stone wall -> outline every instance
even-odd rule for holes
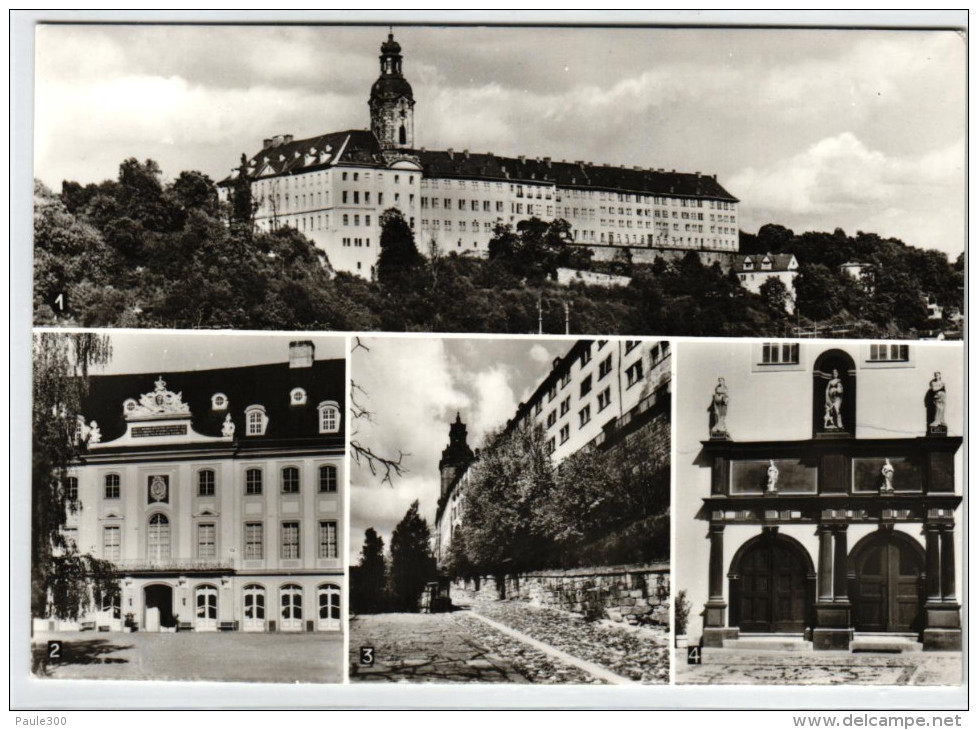
[[[671,248],[660,248],[640,246],[634,246],[628,247],[615,245],[587,244],[574,244],[585,245],[593,251],[593,260],[604,262],[614,260],[615,254],[623,248],[629,248],[633,263],[646,264],[653,264],[657,256],[668,262],[678,263],[691,249]],[[740,252],[696,251],[705,266],[710,266],[715,262],[719,262],[724,272],[728,272]]]
[[[538,571],[503,577],[503,591],[494,577],[485,577],[478,581],[457,582],[452,587],[453,599],[482,600],[497,600],[501,598],[525,601],[531,605],[564,610],[596,619],[609,619],[634,625],[649,624],[669,625],[670,573],[668,563]]]

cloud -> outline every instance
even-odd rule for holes
[[[820,140],[803,151],[762,168],[748,167],[731,178],[730,185],[742,198],[754,203],[742,206],[741,228],[751,230],[767,222],[777,222],[797,230],[825,230],[841,227],[851,233],[861,230],[898,238],[912,245],[955,253],[963,248],[964,236],[963,196],[965,151],[963,139],[943,148],[916,156],[894,156],[871,148],[849,131],[836,136]]]
[[[538,343],[535,343],[530,349],[529,354],[532,360],[539,363],[544,363],[549,362],[551,358],[549,353],[545,347]]]
[[[517,401],[510,379],[508,368],[501,366],[496,366],[475,374],[472,384],[475,395],[473,399],[474,409],[470,416],[470,441],[474,444],[481,444],[486,434],[503,427],[516,411]]]

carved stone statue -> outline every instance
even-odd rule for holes
[[[930,401],[930,408],[932,415],[930,419],[929,426],[934,429],[942,428],[946,428],[946,404],[947,398],[946,387],[940,372],[935,372],[933,378],[930,382],[927,397]]]
[[[770,460],[770,464],[767,470],[767,492],[777,492],[777,483],[779,476],[779,471],[773,460]]]
[[[827,383],[825,393],[825,404],[824,425],[825,429],[844,430],[842,415],[843,406],[844,386],[837,370],[833,369],[832,376]]]
[[[888,458],[887,458],[884,465],[881,470],[884,482],[881,488],[881,492],[889,493],[893,492],[893,484],[894,468]]]
[[[222,435],[226,438],[233,438],[235,431],[235,425],[229,412],[226,416],[224,421],[222,425]]]
[[[729,394],[723,377],[719,378],[712,397],[712,401],[710,409],[711,414],[710,436],[727,436],[726,418],[729,401]]]
[[[89,425],[88,438],[88,444],[97,444],[101,442],[102,435],[96,421],[93,419]]]

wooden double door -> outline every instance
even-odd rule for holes
[[[782,540],[772,538],[760,540],[750,547],[741,558],[737,571],[739,575],[735,608],[739,610],[735,623],[744,633],[802,633],[806,627],[806,616],[810,599],[808,589],[808,573],[805,560],[799,553],[799,549]]]
[[[924,571],[923,559],[919,550],[908,541],[891,535],[877,537],[855,554],[852,562],[856,578],[851,587],[855,630],[867,632],[918,632],[922,613],[923,593],[922,578]]]

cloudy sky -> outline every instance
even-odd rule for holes
[[[483,339],[361,338],[368,349],[354,348],[351,365],[359,405],[372,413],[372,420],[360,419],[350,423],[358,441],[376,452],[393,456],[404,452],[405,475],[393,478],[393,485],[381,484],[381,477],[372,475],[366,465],[351,467],[350,561],[357,565],[365,528],[374,527],[389,547],[391,532],[416,498],[420,501],[421,513],[433,527],[440,487],[438,464],[443,449],[448,445],[449,428],[458,411],[467,425],[470,448],[480,448],[487,433],[504,425],[515,412],[519,402],[526,401],[551,367],[553,359],[566,353],[573,343],[569,340]]]
[[[397,27],[395,33],[405,52],[404,70],[416,95],[416,145],[715,173],[723,185],[741,200],[741,226],[749,232],[772,220],[800,230],[867,230],[956,254],[964,246],[965,79],[966,40],[954,32],[714,29],[558,29]],[[265,137],[287,132],[302,137],[369,125],[367,97],[378,72],[378,49],[387,29],[377,27],[227,26],[120,26],[39,26],[36,37],[35,176],[56,189],[64,178],[87,182],[114,177],[120,162],[129,156],[157,159],[168,178],[192,168],[222,178],[243,153],[254,154]]]
[[[312,341],[315,347],[315,359],[344,359],[346,346],[344,337],[314,336],[293,333],[285,334],[225,332],[179,333],[131,332],[111,332],[112,356],[109,362],[94,369],[95,374],[161,373],[280,363],[288,360],[290,342],[298,339]]]

